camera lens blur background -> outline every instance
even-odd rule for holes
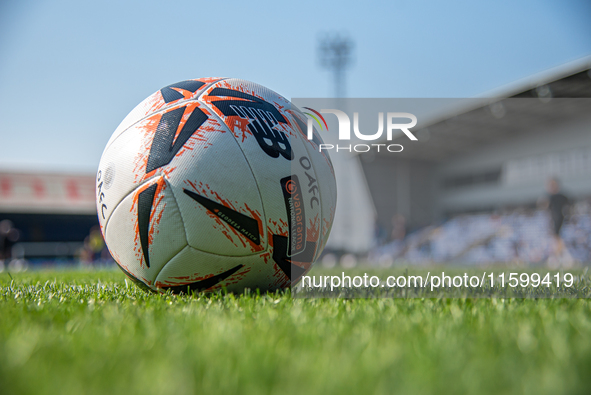
[[[255,81],[288,97],[411,98],[491,98],[475,107],[457,107],[417,129],[418,145],[398,156],[365,154],[352,158],[356,167],[355,184],[340,186],[339,206],[366,205],[361,235],[341,208],[323,262],[324,266],[365,264],[384,265],[450,262],[470,264],[500,262],[566,266],[591,262],[591,107],[591,5],[588,1],[399,2],[261,2],[256,5],[244,2],[140,1],[117,2],[33,1],[6,0],[0,7],[0,270],[9,265],[14,271],[45,265],[65,264],[112,265],[112,260],[98,230],[94,200],[94,173],[104,146],[117,125],[134,106],[159,88],[184,79],[212,76],[235,77]],[[356,198],[346,190],[361,184],[365,198]]]

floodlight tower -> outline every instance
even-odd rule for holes
[[[335,98],[344,98],[346,93],[345,84],[345,69],[351,64],[352,56],[353,42],[346,36],[338,34],[328,34],[319,38],[319,57],[321,66],[332,71],[334,76],[334,88]]]
[[[341,150],[338,154],[331,152],[332,163],[334,167],[339,201],[334,216],[334,222],[328,245],[333,250],[351,253],[364,253],[370,249],[374,227],[375,210],[365,182],[361,165],[357,154]],[[353,41],[345,35],[332,33],[320,36],[318,43],[318,56],[320,65],[333,73],[334,81],[334,100],[327,100],[323,101],[327,107],[347,112],[346,87],[345,72],[353,60]],[[337,121],[335,117],[330,116],[328,125],[334,125],[331,133],[323,133],[324,141],[339,146],[338,129],[335,124],[329,123]],[[342,141],[343,146],[350,143]]]

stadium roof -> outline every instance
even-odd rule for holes
[[[404,142],[405,151],[397,153],[397,157],[420,159],[431,161],[442,161],[459,154],[466,153],[477,147],[505,139],[510,135],[538,129],[554,122],[560,122],[577,115],[589,115],[591,108],[591,57],[579,60],[486,93],[472,100],[464,100],[458,108],[442,117],[428,121],[419,128],[413,129],[420,141],[408,145],[408,140],[402,136],[392,141],[393,143]]]
[[[42,173],[14,173],[0,172],[0,213],[25,213],[48,214],[96,214],[95,197],[95,188],[94,175],[78,175]]]

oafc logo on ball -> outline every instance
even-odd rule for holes
[[[313,140],[313,121],[315,121],[321,130],[328,131],[328,127],[322,113],[336,115],[338,122],[338,137],[339,141],[346,141],[351,140],[351,124],[349,116],[343,111],[335,109],[321,109],[320,112],[308,107],[302,107],[312,112],[303,112],[308,116],[307,129],[307,136],[308,140]],[[387,141],[391,141],[395,136],[394,131],[400,131],[412,141],[418,141],[416,137],[409,129],[417,125],[417,117],[411,113],[401,112],[388,112],[385,118],[387,119],[386,134]],[[342,151],[363,153],[372,150],[380,152],[380,149],[394,153],[403,151],[404,147],[400,144],[360,144],[338,145],[322,143],[318,145],[319,152],[333,150],[336,152]],[[353,130],[356,138],[366,141],[375,141],[381,139],[384,128],[384,112],[378,112],[378,131],[373,134],[363,134],[359,129],[359,112],[354,112]],[[394,119],[407,119],[411,122],[403,123],[395,123]]]

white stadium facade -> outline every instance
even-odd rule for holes
[[[398,215],[405,218],[408,229],[415,230],[444,220],[460,213],[488,212],[518,207],[533,207],[545,193],[545,184],[548,178],[555,177],[559,179],[565,192],[573,200],[591,198],[591,58],[586,58],[503,88],[466,103],[445,115],[413,129],[419,141],[409,142],[403,135],[391,142],[404,144],[404,151],[394,154],[386,152],[358,155],[375,211],[378,225],[389,234],[392,230],[392,218]]]

